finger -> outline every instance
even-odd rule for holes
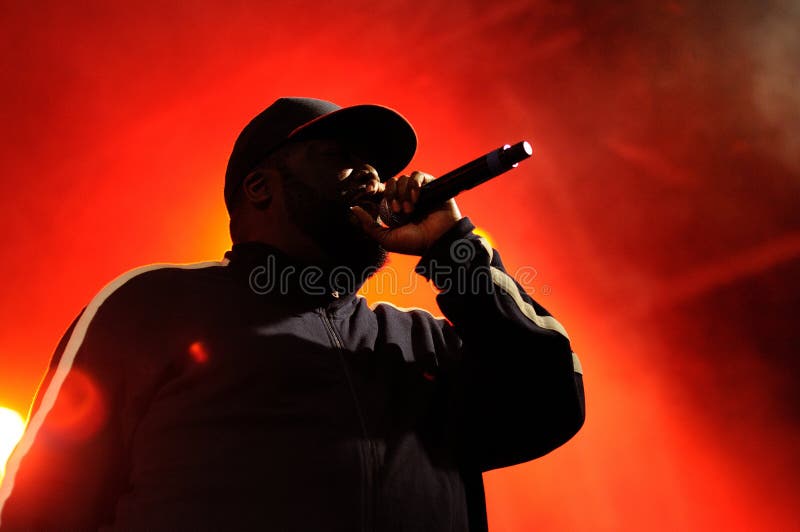
[[[384,194],[385,199],[389,205],[390,209],[394,212],[399,212],[399,203],[397,203],[396,198],[397,178],[392,178],[388,179],[385,183]]]
[[[424,172],[416,171],[411,175],[417,174],[418,178],[421,179],[421,185],[427,184],[435,179],[432,175]]]
[[[414,171],[411,175],[411,181],[408,187],[410,201],[414,204],[418,201],[420,188],[426,183],[434,179],[433,177],[422,172]]]
[[[379,242],[383,242],[389,229],[384,227],[362,208],[357,206],[350,207],[351,212],[355,217],[358,224],[367,235]]]
[[[397,182],[396,195],[399,200],[405,199],[406,190],[409,182],[411,178],[407,175],[403,175],[398,178]]]
[[[413,181],[411,177],[403,174],[398,180],[397,185],[396,198],[398,202],[402,207],[402,210],[406,213],[410,213],[412,209],[409,185]]]

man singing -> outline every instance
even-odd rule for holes
[[[532,298],[505,271],[498,252],[475,233],[452,199],[399,228],[383,225],[378,206],[384,200],[393,213],[413,214],[422,186],[434,178],[419,171],[395,177],[412,160],[417,140],[411,125],[397,112],[375,104],[346,107],[312,98],[280,98],[253,119],[240,133],[228,162],[224,191],[233,245],[222,261],[185,265],[148,265],[125,273],[107,285],[80,313],[60,341],[34,403],[27,429],[10,460],[0,495],[0,529],[123,530],[406,531],[479,531],[487,529],[482,472],[536,459],[568,441],[585,422],[582,370],[563,326]],[[416,271],[438,287],[437,305],[447,319],[382,303],[371,306],[355,292],[384,264],[388,251],[420,256]]]

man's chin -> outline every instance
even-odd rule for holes
[[[360,234],[350,238],[341,238],[337,245],[328,250],[329,255],[333,258],[337,266],[348,268],[356,274],[356,278],[364,281],[378,270],[383,267],[386,262],[388,254],[383,247],[365,235]]]
[[[314,240],[331,259],[331,268],[345,268],[348,272],[352,272],[352,277],[359,285],[385,265],[388,255],[387,251],[359,228],[350,223],[347,219],[337,218],[328,218],[328,223],[314,231],[315,235],[311,235]]]

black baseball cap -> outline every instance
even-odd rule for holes
[[[249,172],[271,152],[290,140],[331,139],[339,140],[351,147],[368,163],[374,167],[383,181],[394,176],[407,166],[416,151],[417,139],[412,126],[401,114],[387,107],[369,104],[343,107],[331,102],[314,98],[284,97],[277,100],[251,120],[243,129],[236,140],[227,165],[224,190],[226,208],[231,212],[233,198]]]

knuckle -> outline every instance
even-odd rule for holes
[[[423,181],[428,178],[433,177],[428,174],[424,172],[418,171],[414,171],[412,175],[415,181]]]

